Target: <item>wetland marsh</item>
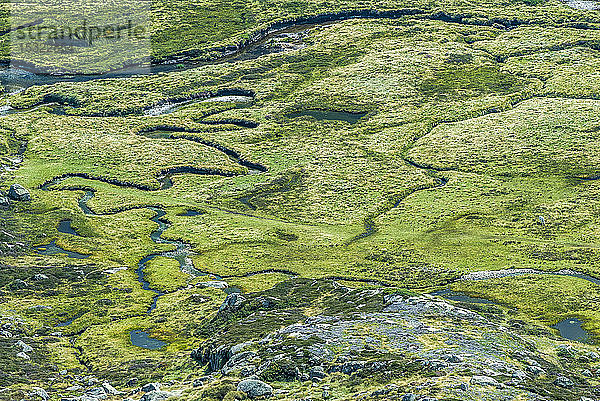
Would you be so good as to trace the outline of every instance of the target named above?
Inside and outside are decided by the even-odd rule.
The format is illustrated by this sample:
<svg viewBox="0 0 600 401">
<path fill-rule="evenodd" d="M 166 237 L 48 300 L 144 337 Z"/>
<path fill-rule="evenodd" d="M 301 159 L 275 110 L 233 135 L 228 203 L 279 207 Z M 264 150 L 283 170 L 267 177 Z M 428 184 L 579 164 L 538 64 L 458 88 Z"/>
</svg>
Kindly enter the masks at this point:
<svg viewBox="0 0 600 401">
<path fill-rule="evenodd" d="M 139 50 L 116 54 L 107 40 L 81 47 L 79 57 L 18 59 L 10 51 L 11 21 L 0 38 L 0 56 L 7 66 L 0 74 L 3 88 L 0 112 L 0 310 L 0 400 L 159 400 L 323 399 L 346 400 L 600 400 L 600 216 L 599 146 L 600 118 L 600 17 L 594 2 L 527 1 L 449 2 L 223 3 L 160 0 L 147 10 L 148 54 L 140 58 Z M 48 4 L 26 10 L 17 2 L 11 6 L 14 30 L 25 29 Z M 31 67 L 37 62 L 51 73 L 43 74 Z M 63 20 L 77 17 L 75 11 L 64 11 Z"/>
</svg>

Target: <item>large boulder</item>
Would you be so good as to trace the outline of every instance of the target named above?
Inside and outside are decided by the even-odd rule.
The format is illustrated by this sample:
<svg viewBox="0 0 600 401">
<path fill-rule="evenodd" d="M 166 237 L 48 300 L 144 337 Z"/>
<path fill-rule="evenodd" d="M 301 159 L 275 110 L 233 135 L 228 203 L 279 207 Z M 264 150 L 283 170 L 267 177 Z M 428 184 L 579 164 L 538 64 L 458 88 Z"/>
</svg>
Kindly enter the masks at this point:
<svg viewBox="0 0 600 401">
<path fill-rule="evenodd" d="M 141 397 L 140 401 L 161 401 L 169 399 L 173 397 L 177 397 L 177 395 L 173 393 L 166 391 L 151 391 L 146 393 Z"/>
<path fill-rule="evenodd" d="M 268 397 L 272 396 L 273 392 L 273 388 L 268 384 L 259 380 L 251 379 L 247 379 L 240 382 L 237 387 L 237 391 L 244 393 L 250 398 L 264 397 Z"/>
<path fill-rule="evenodd" d="M 28 190 L 21 185 L 19 184 L 13 184 L 9 189 L 8 195 L 10 199 L 17 201 L 29 201 L 31 200 L 31 196 Z"/>
</svg>

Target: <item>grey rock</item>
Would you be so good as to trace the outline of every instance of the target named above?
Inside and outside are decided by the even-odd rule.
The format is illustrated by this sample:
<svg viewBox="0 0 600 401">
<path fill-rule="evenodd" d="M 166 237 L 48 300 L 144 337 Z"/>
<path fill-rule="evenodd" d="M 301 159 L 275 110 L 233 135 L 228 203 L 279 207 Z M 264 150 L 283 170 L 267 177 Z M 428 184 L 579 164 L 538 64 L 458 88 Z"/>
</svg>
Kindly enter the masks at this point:
<svg viewBox="0 0 600 401">
<path fill-rule="evenodd" d="M 531 365 L 526 368 L 526 370 L 529 372 L 537 376 L 545 373 L 544 369 L 543 369 L 540 367 L 535 365 Z"/>
<path fill-rule="evenodd" d="M 157 390 L 158 391 L 151 391 L 146 393 L 141 397 L 140 401 L 161 401 L 166 400 L 173 397 L 176 397 L 176 394 L 170 392 Z"/>
<path fill-rule="evenodd" d="M 107 398 L 107 394 L 104 388 L 102 387 L 97 387 L 90 389 L 85 392 L 85 395 L 91 397 L 101 400 Z"/>
<path fill-rule="evenodd" d="M 345 374 L 350 375 L 355 372 L 359 370 L 364 369 L 366 365 L 366 363 L 362 361 L 348 361 L 350 362 L 346 362 L 339 366 L 336 366 L 331 369 L 332 372 L 341 372 Z"/>
<path fill-rule="evenodd" d="M 41 281 L 49 279 L 47 278 L 49 277 L 43 274 L 36 274 L 33 276 L 33 280 L 37 281 Z"/>
<path fill-rule="evenodd" d="M 457 355 L 449 354 L 451 355 L 445 355 L 443 359 L 448 362 L 451 363 L 460 363 L 464 361 L 463 358 Z"/>
<path fill-rule="evenodd" d="M 409 393 L 404 395 L 401 400 L 404 401 L 416 401 L 416 395 Z"/>
<path fill-rule="evenodd" d="M 496 386 L 499 384 L 494 378 L 487 376 L 473 376 L 470 381 L 471 385 L 488 386 Z"/>
<path fill-rule="evenodd" d="M 238 293 L 233 293 L 228 295 L 219 309 L 220 312 L 230 312 L 237 311 L 242 304 L 246 299 L 242 295 Z"/>
<path fill-rule="evenodd" d="M 394 391 L 398 391 L 398 386 L 394 384 L 390 384 L 385 386 L 385 387 L 378 390 L 372 392 L 371 395 L 373 397 L 379 397 L 385 395 L 387 395 Z"/>
<path fill-rule="evenodd" d="M 192 383 L 192 387 L 196 388 L 198 387 L 202 387 L 204 385 L 205 381 L 199 378 L 200 379 L 194 379 Z"/>
<path fill-rule="evenodd" d="M 527 377 L 526 373 L 520 370 L 518 370 L 512 373 L 512 378 L 518 381 L 522 381 L 526 379 Z"/>
<path fill-rule="evenodd" d="M 158 391 L 160 390 L 160 384 L 158 383 L 150 383 L 146 384 L 141 387 L 141 391 L 147 393 L 147 392 Z"/>
<path fill-rule="evenodd" d="M 210 344 L 205 347 L 202 347 L 192 351 L 191 356 L 194 359 L 199 361 L 204 364 L 205 363 L 209 363 L 209 370 L 214 372 L 219 371 L 223 368 L 231 356 L 231 351 L 229 346 L 224 344 L 217 346 Z"/>
<path fill-rule="evenodd" d="M 31 196 L 28 190 L 21 185 L 19 184 L 14 184 L 9 188 L 8 197 L 11 199 L 17 201 L 29 201 L 31 200 Z"/>
<path fill-rule="evenodd" d="M 245 379 L 240 382 L 237 387 L 237 391 L 244 393 L 250 398 L 265 397 L 270 397 L 273 393 L 273 388 L 268 384 L 259 380 L 251 379 Z"/>
<path fill-rule="evenodd" d="M 12 333 L 6 330 L 0 330 L 0 336 L 8 338 L 11 338 L 13 336 Z"/>
<path fill-rule="evenodd" d="M 133 377 L 128 380 L 126 384 L 127 387 L 132 387 L 136 386 L 139 380 L 137 377 Z"/>
<path fill-rule="evenodd" d="M 561 375 L 562 376 L 558 376 L 556 380 L 555 379 L 554 384 L 560 387 L 566 388 L 570 388 L 574 386 L 574 385 L 573 381 L 566 377 Z"/>
<path fill-rule="evenodd" d="M 598 352 L 590 351 L 592 352 L 589 352 L 585 355 L 592 361 L 596 361 L 600 360 L 600 354 L 596 353 Z"/>
<path fill-rule="evenodd" d="M 224 281 L 220 281 L 214 280 L 216 281 L 209 281 L 196 283 L 198 287 L 207 287 L 219 289 L 224 289 L 228 288 L 228 284 Z"/>
<path fill-rule="evenodd" d="M 326 376 L 326 374 L 324 370 L 321 366 L 316 366 L 312 368 L 309 374 L 311 380 L 312 379 L 324 379 Z"/>
<path fill-rule="evenodd" d="M 448 367 L 448 363 L 440 360 L 428 360 L 424 362 L 424 366 L 431 370 L 435 371 L 439 371 L 444 369 Z"/>
<path fill-rule="evenodd" d="M 33 348 L 21 340 L 20 340 L 16 343 L 16 347 L 20 348 L 21 350 L 22 351 L 26 353 L 34 351 L 33 350 Z"/>
<path fill-rule="evenodd" d="M 36 396 L 40 398 L 44 401 L 45 401 L 49 400 L 50 397 L 48 393 L 43 389 L 39 387 L 33 387 L 33 392 L 32 390 L 31 396 L 36 397 Z"/>
<path fill-rule="evenodd" d="M 8 197 L 3 194 L 5 193 L 0 192 L 0 207 L 2 208 L 6 208 L 10 206 L 10 201 Z"/>
<path fill-rule="evenodd" d="M 583 377 L 584 376 L 589 378 L 593 377 L 593 373 L 588 369 L 584 369 L 581 373 Z"/>
<path fill-rule="evenodd" d="M 30 358 L 27 354 L 23 352 L 18 352 L 16 356 L 23 359 L 27 360 L 31 359 Z"/>
<path fill-rule="evenodd" d="M 122 393 L 120 392 L 113 387 L 110 383 L 106 382 L 102 384 L 102 388 L 104 389 L 107 394 L 112 395 L 118 395 Z"/>
<path fill-rule="evenodd" d="M 222 369 L 222 373 L 226 375 L 236 370 L 242 369 L 244 367 L 250 364 L 251 361 L 259 355 L 252 351 L 245 351 L 232 355 L 231 357 L 225 364 Z"/>
<path fill-rule="evenodd" d="M 572 346 L 568 345 L 561 345 L 557 347 L 557 355 L 561 357 L 570 358 L 574 358 L 577 354 L 577 352 Z"/>
<path fill-rule="evenodd" d="M 242 377 L 246 378 L 253 375 L 257 372 L 257 368 L 256 365 L 250 364 L 248 365 L 243 367 L 240 371 L 241 378 Z"/>
<path fill-rule="evenodd" d="M 237 344 L 231 347 L 230 350 L 231 355 L 234 355 L 242 352 L 247 348 L 253 344 L 253 342 L 252 341 L 248 341 L 246 342 Z"/>
</svg>

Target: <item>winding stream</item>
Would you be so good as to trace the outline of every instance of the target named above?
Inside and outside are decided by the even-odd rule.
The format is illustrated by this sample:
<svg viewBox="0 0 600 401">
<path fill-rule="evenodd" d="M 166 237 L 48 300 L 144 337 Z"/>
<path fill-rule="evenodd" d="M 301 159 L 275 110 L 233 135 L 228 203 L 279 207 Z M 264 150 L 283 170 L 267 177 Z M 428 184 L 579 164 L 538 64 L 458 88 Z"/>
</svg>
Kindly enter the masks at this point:
<svg viewBox="0 0 600 401">
<path fill-rule="evenodd" d="M 192 62 L 188 61 L 195 54 L 185 54 L 173 55 L 166 62 L 152 64 L 151 66 L 133 65 L 101 74 L 53 75 L 43 75 L 35 74 L 23 69 L 8 68 L 0 71 L 0 81 L 9 91 L 14 93 L 35 85 L 50 85 L 61 82 L 85 82 L 95 80 L 118 78 L 128 78 L 141 75 L 151 75 L 191 69 L 207 65 L 236 62 L 256 59 L 264 55 L 296 50 L 303 47 L 302 35 L 294 35 L 315 27 L 344 21 L 350 19 L 372 19 L 376 18 L 395 19 L 413 15 L 424 14 L 422 10 L 407 9 L 379 11 L 372 10 L 352 10 L 333 13 L 326 13 L 274 22 L 270 26 L 252 33 L 249 38 L 242 41 L 237 45 L 225 47 L 217 47 L 211 50 L 221 53 L 220 57 L 206 61 Z M 285 36 L 286 42 L 270 46 L 268 42 L 279 36 Z"/>
<path fill-rule="evenodd" d="M 565 269 L 554 272 L 531 269 L 506 269 L 502 270 L 496 270 L 482 271 L 469 273 L 460 277 L 460 280 L 465 281 L 475 281 L 495 279 L 520 276 L 525 275 L 537 275 L 564 276 L 582 279 L 597 285 L 600 285 L 600 279 L 589 275 L 571 270 Z"/>
<path fill-rule="evenodd" d="M 178 240 L 169 240 L 162 238 L 163 233 L 170 227 L 170 223 L 164 218 L 166 212 L 164 208 L 157 206 L 135 206 L 101 214 L 96 213 L 89 207 L 88 202 L 95 196 L 95 190 L 85 189 L 85 193 L 78 203 L 84 214 L 88 216 L 101 216 L 115 214 L 126 210 L 146 208 L 152 211 L 155 215 L 150 219 L 157 224 L 158 228 L 149 235 L 155 244 L 166 244 L 174 246 L 173 250 L 149 254 L 140 260 L 135 271 L 143 289 L 154 293 L 151 304 L 146 313 L 150 314 L 157 306 L 158 299 L 166 294 L 152 286 L 145 276 L 145 271 L 149 262 L 158 257 L 164 257 L 172 259 L 178 262 L 181 271 L 194 276 L 207 275 L 195 269 L 191 256 L 192 252 L 190 245 Z M 238 152 L 222 145 L 189 135 L 194 133 L 181 128 L 165 126 L 158 126 L 139 133 L 152 138 L 165 138 L 191 141 L 211 147 L 223 153 L 236 163 L 247 168 L 249 174 L 255 174 L 267 171 L 267 167 L 247 160 Z M 158 178 L 161 183 L 160 188 L 154 189 L 137 184 L 121 182 L 113 179 L 91 177 L 84 173 L 65 174 L 50 180 L 40 186 L 40 189 L 47 191 L 54 190 L 55 186 L 72 177 L 77 177 L 105 182 L 116 185 L 144 190 L 161 190 L 172 186 L 171 176 L 176 173 L 187 173 L 225 175 L 221 172 L 189 167 L 180 167 L 162 171 L 170 171 Z M 59 253 L 70 257 L 82 259 L 90 256 L 62 249 L 53 241 L 48 245 L 35 248 L 38 253 L 51 255 Z M 131 334 L 132 342 L 138 342 L 143 346 L 151 343 L 145 332 L 137 330 Z M 73 235 L 79 235 L 71 226 L 71 220 L 62 220 L 59 224 L 58 231 Z M 194 216 L 202 213 L 191 209 L 181 215 L 188 216 Z M 64 188 L 64 190 L 80 190 L 83 188 Z M 227 288 L 229 292 L 237 290 L 234 288 Z M 187 135 L 175 135 L 175 133 L 182 133 Z"/>
</svg>

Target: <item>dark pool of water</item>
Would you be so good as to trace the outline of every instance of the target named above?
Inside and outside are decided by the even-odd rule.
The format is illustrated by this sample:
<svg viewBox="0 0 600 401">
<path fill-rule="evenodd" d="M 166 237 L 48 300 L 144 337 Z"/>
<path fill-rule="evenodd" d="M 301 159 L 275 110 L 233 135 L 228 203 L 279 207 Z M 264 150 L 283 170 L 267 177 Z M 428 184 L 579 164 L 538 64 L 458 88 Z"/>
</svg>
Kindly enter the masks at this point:
<svg viewBox="0 0 600 401">
<path fill-rule="evenodd" d="M 132 330 L 130 333 L 130 337 L 131 343 L 135 346 L 151 350 L 157 350 L 167 345 L 165 342 L 155 339 L 149 337 L 148 333 L 144 331 L 140 330 Z"/>
<path fill-rule="evenodd" d="M 329 120 L 342 121 L 347 122 L 353 124 L 357 123 L 360 119 L 366 115 L 366 113 L 354 113 L 337 111 L 315 110 L 304 110 L 306 111 L 295 112 L 288 115 L 289 118 L 295 118 L 304 116 L 308 116 L 320 121 L 321 120 Z"/>
<path fill-rule="evenodd" d="M 203 213 L 203 212 L 195 210 L 187 210 L 187 211 L 180 214 L 178 215 L 181 216 L 195 216 L 202 215 Z"/>
<path fill-rule="evenodd" d="M 84 315 L 81 313 L 76 315 L 70 319 L 62 322 L 57 323 L 55 327 L 66 327 L 71 325 L 74 321 Z"/>
<path fill-rule="evenodd" d="M 72 225 L 72 220 L 61 220 L 58 226 L 58 230 L 59 232 L 77 236 L 79 236 L 79 234 L 72 228 L 71 223 Z"/>
<path fill-rule="evenodd" d="M 592 343 L 592 336 L 582 326 L 584 322 L 576 318 L 568 318 L 563 320 L 552 326 L 552 328 L 557 329 L 562 337 L 570 340 L 585 343 Z"/>
<path fill-rule="evenodd" d="M 439 296 L 444 298 L 450 300 L 468 303 L 490 304 L 494 304 L 494 302 L 483 298 L 473 297 L 457 292 L 452 291 L 448 289 L 444 289 L 438 291 L 432 292 L 431 295 Z"/>
<path fill-rule="evenodd" d="M 55 241 L 52 241 L 50 244 L 36 247 L 34 249 L 38 254 L 47 255 L 52 255 L 63 254 L 70 258 L 83 259 L 89 258 L 90 255 L 86 255 L 71 251 L 66 250 L 56 245 Z"/>
</svg>

